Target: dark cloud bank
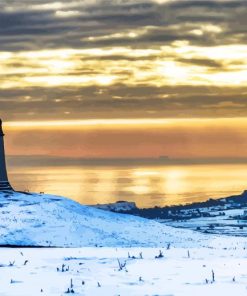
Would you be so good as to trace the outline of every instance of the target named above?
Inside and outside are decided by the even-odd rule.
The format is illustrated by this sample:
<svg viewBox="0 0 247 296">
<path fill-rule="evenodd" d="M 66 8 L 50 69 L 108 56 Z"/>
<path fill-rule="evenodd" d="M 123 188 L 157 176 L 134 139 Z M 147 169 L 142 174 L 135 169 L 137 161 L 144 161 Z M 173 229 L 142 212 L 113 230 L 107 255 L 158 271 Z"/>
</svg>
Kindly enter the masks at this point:
<svg viewBox="0 0 247 296">
<path fill-rule="evenodd" d="M 0 2 L 0 50 L 11 52 L 34 50 L 68 48 L 97 48 L 119 46 L 128 46 L 128 48 L 156 48 L 160 46 L 169 45 L 173 42 L 183 40 L 194 46 L 209 46 L 237 44 L 246 44 L 247 29 L 247 2 L 238 0 L 234 1 L 176 1 L 159 4 L 152 1 L 123 0 L 115 1 L 100 0 L 94 1 L 60 1 L 61 6 L 56 7 L 49 1 L 14 0 Z M 117 84 L 110 87 L 101 87 L 102 90 L 99 94 L 99 87 L 33 88 L 0 90 L 1 115 L 11 120 L 20 119 L 51 119 L 131 117 L 222 117 L 247 116 L 246 99 L 247 89 L 243 87 L 224 87 L 186 86 L 186 81 L 184 86 L 172 86 L 154 87 L 142 85 L 132 86 Z M 219 62 L 209 59 L 179 59 L 181 63 L 211 67 L 212 73 L 224 67 Z M 134 38 L 119 37 L 99 38 L 103 36 L 111 36 L 116 33 L 146 28 L 146 32 Z M 212 31 L 202 35 L 190 33 L 204 24 L 209 24 L 221 27 L 222 31 L 217 33 Z M 97 57 L 97 59 L 110 59 L 116 62 L 124 58 L 116 55 L 109 57 Z M 131 62 L 139 59 L 134 57 L 123 57 Z M 96 37 L 90 41 L 88 37 Z M 28 101 L 23 98 L 29 96 Z"/>
</svg>

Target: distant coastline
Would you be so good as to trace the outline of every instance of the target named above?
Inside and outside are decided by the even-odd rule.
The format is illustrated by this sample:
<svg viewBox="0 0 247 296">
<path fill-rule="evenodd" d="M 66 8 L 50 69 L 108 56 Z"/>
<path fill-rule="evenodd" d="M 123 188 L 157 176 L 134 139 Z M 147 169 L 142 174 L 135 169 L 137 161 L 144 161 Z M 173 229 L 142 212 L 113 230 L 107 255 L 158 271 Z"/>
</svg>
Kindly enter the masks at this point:
<svg viewBox="0 0 247 296">
<path fill-rule="evenodd" d="M 20 166 L 24 166 L 28 165 L 33 166 L 76 166 L 80 165 L 85 166 L 151 166 L 174 165 L 189 165 L 224 164 L 247 164 L 247 158 L 171 158 L 167 156 L 154 157 L 132 158 L 99 158 L 101 157 L 93 158 L 75 158 L 48 156 L 41 155 L 25 156 L 21 155 L 19 156 L 8 156 L 7 158 L 8 164 L 13 165 Z"/>
<path fill-rule="evenodd" d="M 204 202 L 196 202 L 184 205 L 177 205 L 161 207 L 156 206 L 151 208 L 139 208 L 134 203 L 122 201 L 114 204 L 106 205 L 95 205 L 95 207 L 105 210 L 126 214 L 136 215 L 144 218 L 153 219 L 170 226 L 194 230 L 205 233 L 230 235 L 246 237 L 247 221 L 247 189 L 242 194 L 230 196 L 229 197 L 214 199 L 210 199 Z"/>
</svg>

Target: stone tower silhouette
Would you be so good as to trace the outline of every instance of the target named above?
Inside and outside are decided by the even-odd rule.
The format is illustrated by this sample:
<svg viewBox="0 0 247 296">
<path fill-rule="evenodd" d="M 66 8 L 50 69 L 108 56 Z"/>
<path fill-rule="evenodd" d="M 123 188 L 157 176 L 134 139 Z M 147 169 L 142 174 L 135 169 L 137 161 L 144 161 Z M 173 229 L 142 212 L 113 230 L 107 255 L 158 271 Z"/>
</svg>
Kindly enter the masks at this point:
<svg viewBox="0 0 247 296">
<path fill-rule="evenodd" d="M 9 184 L 7 172 L 6 165 L 5 157 L 4 140 L 4 135 L 2 127 L 2 121 L 0 118 L 0 191 L 8 191 L 13 190 L 10 184 Z"/>
</svg>

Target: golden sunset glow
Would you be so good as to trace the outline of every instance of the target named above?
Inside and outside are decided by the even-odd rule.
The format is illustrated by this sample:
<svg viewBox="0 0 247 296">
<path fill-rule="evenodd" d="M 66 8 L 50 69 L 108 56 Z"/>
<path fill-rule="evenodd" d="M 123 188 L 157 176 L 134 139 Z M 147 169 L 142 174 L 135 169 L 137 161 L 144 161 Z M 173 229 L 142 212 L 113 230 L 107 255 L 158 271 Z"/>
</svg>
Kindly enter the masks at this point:
<svg viewBox="0 0 247 296">
<path fill-rule="evenodd" d="M 8 128 L 19 129 L 26 128 L 30 129 L 45 128 L 55 128 L 60 127 L 64 128 L 67 127 L 71 128 L 82 127 L 100 127 L 104 128 L 108 126 L 114 129 L 123 126 L 132 127 L 130 126 L 144 127 L 152 125 L 159 127 L 160 126 L 193 126 L 197 127 L 202 126 L 212 125 L 216 127 L 219 126 L 239 127 L 247 125 L 247 118 L 218 118 L 217 120 L 210 118 L 190 118 L 182 119 L 172 118 L 168 119 L 158 118 L 153 119 L 147 118 L 141 118 L 139 119 L 102 119 L 74 120 L 52 121 L 34 121 L 30 122 L 26 121 L 20 121 L 6 122 L 5 125 Z"/>
<path fill-rule="evenodd" d="M 61 49 L 57 50 L 24 52 L 18 53 L 12 53 L 4 52 L 0 53 L 0 58 L 1 62 L 0 71 L 9 75 L 1 77 L 0 82 L 0 88 L 4 89 L 19 88 L 42 87 L 55 87 L 70 85 L 75 87 L 95 85 L 113 85 L 119 83 L 125 84 L 126 86 L 131 85 L 143 84 L 152 86 L 181 85 L 188 84 L 192 85 L 221 86 L 235 86 L 244 87 L 247 82 L 247 45 L 233 45 L 209 47 L 192 46 L 176 42 L 168 46 L 161 46 L 153 50 L 147 49 L 131 49 L 127 47 L 116 47 L 100 49 L 95 48 L 82 50 Z M 203 64 L 188 64 L 189 60 L 201 61 L 208 60 L 209 65 Z M 210 60 L 222 66 L 212 71 Z M 125 34 L 113 36 L 109 36 L 109 39 L 121 38 L 125 38 Z M 130 32 L 126 35 L 133 39 L 137 33 Z M 136 60 L 129 62 L 129 57 L 133 57 Z M 114 55 L 118 55 L 118 62 L 115 61 Z M 106 59 L 101 59 L 101 57 L 109 57 Z M 97 37 L 105 39 L 107 37 Z M 8 76 L 12 77 L 11 81 Z M 213 26 L 213 30 L 217 31 Z"/>
<path fill-rule="evenodd" d="M 0 3 L 2 13 L 0 39 L 0 115 L 4 120 L 6 129 L 10 134 L 6 141 L 11 155 L 42 155 L 84 157 L 153 157 L 166 156 L 176 158 L 235 158 L 247 156 L 247 66 L 246 18 L 247 8 L 243 1 L 223 0 L 202 1 L 199 6 L 196 1 L 164 0 L 145 0 L 107 1 L 91 0 L 25 1 L 4 1 Z M 181 178 L 170 173 L 170 183 Z M 145 191 L 145 184 L 138 184 L 139 192 Z M 29 143 L 26 147 L 21 136 Z M 31 143 L 28 136 L 35 140 L 35 144 Z"/>
<path fill-rule="evenodd" d="M 75 158 L 88 158 L 92 157 L 101 158 L 136 158 L 145 157 L 158 158 L 161 156 L 165 156 L 171 159 L 182 158 L 188 159 L 199 158 L 230 158 L 234 159 L 247 157 L 247 118 L 220 118 L 216 120 L 212 118 L 201 119 L 197 118 L 179 119 L 174 118 L 172 119 L 108 119 L 86 120 L 40 121 L 27 122 L 27 121 L 5 122 L 5 128 L 8 135 L 6 142 L 8 149 L 10 155 L 42 155 Z M 155 171 L 145 171 L 136 171 L 136 177 L 155 176 Z M 175 174 L 171 173 L 171 180 Z"/>
</svg>

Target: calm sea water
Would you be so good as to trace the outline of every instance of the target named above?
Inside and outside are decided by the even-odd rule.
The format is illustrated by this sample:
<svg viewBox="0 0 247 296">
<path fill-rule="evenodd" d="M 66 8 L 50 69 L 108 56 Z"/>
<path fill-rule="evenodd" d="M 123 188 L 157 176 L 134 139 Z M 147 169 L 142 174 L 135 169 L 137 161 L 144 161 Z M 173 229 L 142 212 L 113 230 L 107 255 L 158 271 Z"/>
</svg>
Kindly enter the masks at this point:
<svg viewBox="0 0 247 296">
<path fill-rule="evenodd" d="M 139 167 L 41 167 L 27 167 L 11 168 L 9 172 L 9 178 L 14 187 L 19 190 L 28 190 L 34 192 L 42 192 L 66 196 L 71 198 L 83 204 L 87 204 L 108 203 L 120 200 L 133 201 L 140 207 L 147 207 L 189 203 L 196 201 L 202 201 L 206 200 L 210 197 L 222 197 L 234 194 L 238 194 L 247 188 L 247 164 L 243 165 L 199 165 Z"/>
</svg>

